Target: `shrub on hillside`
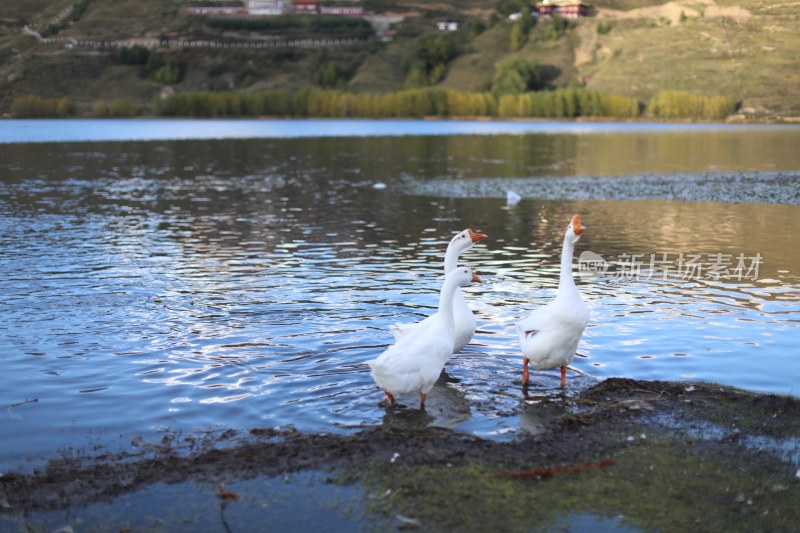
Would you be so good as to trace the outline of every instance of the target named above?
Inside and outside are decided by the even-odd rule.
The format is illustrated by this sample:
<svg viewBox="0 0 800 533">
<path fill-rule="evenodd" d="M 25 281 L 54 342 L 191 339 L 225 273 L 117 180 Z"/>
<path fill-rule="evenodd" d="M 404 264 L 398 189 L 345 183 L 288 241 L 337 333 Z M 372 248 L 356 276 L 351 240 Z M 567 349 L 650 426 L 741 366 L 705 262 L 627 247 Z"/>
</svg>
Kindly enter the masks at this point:
<svg viewBox="0 0 800 533">
<path fill-rule="evenodd" d="M 183 77 L 183 69 L 180 63 L 175 60 L 170 60 L 164 63 L 162 59 L 155 54 L 151 54 L 145 68 L 145 77 L 154 81 L 167 85 L 173 85 L 179 83 Z"/>
<path fill-rule="evenodd" d="M 310 32 L 321 36 L 342 37 L 365 39 L 371 38 L 374 34 L 374 30 L 370 23 L 361 17 L 331 16 L 286 16 L 276 17 L 266 16 L 264 17 L 213 17 L 206 19 L 205 24 L 212 28 L 225 31 L 249 31 L 276 34 L 294 34 Z"/>
<path fill-rule="evenodd" d="M 282 16 L 284 17 L 211 17 L 206 19 L 205 24 L 212 28 L 221 30 L 244 31 L 254 31 L 271 32 L 284 31 L 294 28 L 302 27 L 302 23 L 297 17 Z"/>
<path fill-rule="evenodd" d="M 341 66 L 335 62 L 326 62 L 315 72 L 314 80 L 317 85 L 323 88 L 334 88 L 344 86 L 347 81 L 347 74 Z"/>
<path fill-rule="evenodd" d="M 534 31 L 532 33 L 534 39 L 541 41 L 557 40 L 563 36 L 570 27 L 570 22 L 566 19 L 554 13 L 549 19 L 542 21 L 535 25 Z"/>
<path fill-rule="evenodd" d="M 519 50 L 523 45 L 525 43 L 526 37 L 523 31 L 519 22 L 513 24 L 509 33 L 509 50 L 513 52 Z"/>
<path fill-rule="evenodd" d="M 536 61 L 522 58 L 515 58 L 502 61 L 495 64 L 495 72 L 492 81 L 492 92 L 497 95 L 508 94 L 517 94 L 529 91 L 537 90 L 541 88 L 541 68 Z"/>
<path fill-rule="evenodd" d="M 447 63 L 457 55 L 457 45 L 452 35 L 439 32 L 428 32 L 420 36 L 415 42 L 413 49 L 406 58 L 407 80 L 407 85 L 414 87 L 432 85 L 444 78 Z"/>
<path fill-rule="evenodd" d="M 118 49 L 115 55 L 115 61 L 117 64 L 128 65 L 143 65 L 147 64 L 150 57 L 150 52 L 146 47 L 139 45 L 135 45 L 131 47 L 122 47 Z"/>
<path fill-rule="evenodd" d="M 519 12 L 521 8 L 524 3 L 519 0 L 498 0 L 496 4 L 495 8 L 498 12 L 506 17 L 514 13 Z"/>
<path fill-rule="evenodd" d="M 477 18 L 470 18 L 465 24 L 464 29 L 467 35 L 468 40 L 472 40 L 485 31 L 486 25 L 481 19 Z"/>
<path fill-rule="evenodd" d="M 373 37 L 375 32 L 371 24 L 365 19 L 358 17 L 330 16 L 316 16 L 311 19 L 309 26 L 312 32 L 324 35 L 339 36 L 345 36 L 350 38 L 363 39 L 367 39 Z"/>
<path fill-rule="evenodd" d="M 603 35 L 608 34 L 611 30 L 611 26 L 602 20 L 597 23 L 596 30 L 598 34 Z"/>
</svg>

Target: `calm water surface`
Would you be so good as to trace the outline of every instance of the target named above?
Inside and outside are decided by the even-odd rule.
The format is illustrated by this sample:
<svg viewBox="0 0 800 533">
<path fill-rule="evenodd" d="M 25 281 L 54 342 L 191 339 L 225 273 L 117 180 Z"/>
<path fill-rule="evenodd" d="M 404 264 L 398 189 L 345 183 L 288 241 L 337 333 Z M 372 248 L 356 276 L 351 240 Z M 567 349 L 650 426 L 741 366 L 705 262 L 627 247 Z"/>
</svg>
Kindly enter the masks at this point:
<svg viewBox="0 0 800 533">
<path fill-rule="evenodd" d="M 795 241 L 800 229 L 799 205 L 724 204 L 664 201 L 544 201 L 528 198 L 512 209 L 502 199 L 430 197 L 406 194 L 408 184 L 420 180 L 670 173 L 743 172 L 795 172 L 800 170 L 800 129 L 765 128 L 582 126 L 580 131 L 551 130 L 485 134 L 481 129 L 440 134 L 441 123 L 402 122 L 404 135 L 343 136 L 338 121 L 308 121 L 309 133 L 289 137 L 261 132 L 263 138 L 167 141 L 0 143 L 0 272 L 4 289 L 0 309 L 0 407 L 0 468 L 17 467 L 71 446 L 128 444 L 138 436 L 156 440 L 161 432 L 292 425 L 304 431 L 345 431 L 383 423 L 428 423 L 499 438 L 537 429 L 537 412 L 527 409 L 520 389 L 521 357 L 513 322 L 551 299 L 557 286 L 561 233 L 571 214 L 580 213 L 587 229 L 575 252 L 593 251 L 612 263 L 605 275 L 578 283 L 593 313 L 570 376 L 569 395 L 606 377 L 709 380 L 760 391 L 799 395 L 800 255 Z M 435 309 L 445 246 L 453 234 L 469 226 L 490 236 L 461 259 L 477 271 L 485 283 L 466 290 L 479 322 L 474 342 L 452 359 L 430 397 L 427 415 L 405 408 L 387 414 L 365 364 L 392 342 L 389 325 L 419 319 Z M 533 375 L 534 396 L 557 394 L 557 371 Z M 746 268 L 759 267 L 725 280 L 706 275 L 713 262 L 734 272 L 740 255 Z M 78 137 L 86 121 L 64 122 L 48 141 Z M 237 128 L 240 122 L 202 122 L 207 137 Z M 634 253 L 644 265 L 638 275 L 620 275 Z M 686 275 L 676 269 L 693 255 L 704 270 Z M 3 122 L 5 141 L 16 127 L 21 136 L 30 123 Z M 125 123 L 107 122 L 107 135 L 114 140 Z M 651 256 L 660 261 L 661 270 L 648 272 Z"/>
</svg>

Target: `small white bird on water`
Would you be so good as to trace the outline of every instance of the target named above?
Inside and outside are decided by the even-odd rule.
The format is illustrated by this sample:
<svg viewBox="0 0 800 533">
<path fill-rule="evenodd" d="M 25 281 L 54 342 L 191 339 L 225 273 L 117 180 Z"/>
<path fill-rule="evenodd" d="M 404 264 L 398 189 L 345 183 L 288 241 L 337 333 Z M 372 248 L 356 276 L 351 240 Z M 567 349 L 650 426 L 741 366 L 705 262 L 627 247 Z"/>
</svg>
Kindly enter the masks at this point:
<svg viewBox="0 0 800 533">
<path fill-rule="evenodd" d="M 534 311 L 517 324 L 523 356 L 523 386 L 527 386 L 529 379 L 528 366 L 531 362 L 536 370 L 545 370 L 560 367 L 562 389 L 566 384 L 566 367 L 572 362 L 580 339 L 589 319 L 589 310 L 575 284 L 572 272 L 572 264 L 574 247 L 585 229 L 579 215 L 573 215 L 565 233 L 561 259 L 560 279 L 556 299 L 545 306 Z"/>
<path fill-rule="evenodd" d="M 452 354 L 453 340 L 455 332 L 454 313 L 454 294 L 457 288 L 481 281 L 468 267 L 458 267 L 447 274 L 440 294 L 438 310 L 425 320 L 429 323 L 423 328 L 413 328 L 375 359 L 368 362 L 374 380 L 384 392 L 390 405 L 394 404 L 396 395 L 418 394 L 420 399 L 420 409 L 424 409 L 424 405 L 427 395 L 439 377 L 444 366 Z"/>
<path fill-rule="evenodd" d="M 508 189 L 506 198 L 507 200 L 507 206 L 512 207 L 516 206 L 522 199 L 520 195 L 514 191 Z"/>
</svg>

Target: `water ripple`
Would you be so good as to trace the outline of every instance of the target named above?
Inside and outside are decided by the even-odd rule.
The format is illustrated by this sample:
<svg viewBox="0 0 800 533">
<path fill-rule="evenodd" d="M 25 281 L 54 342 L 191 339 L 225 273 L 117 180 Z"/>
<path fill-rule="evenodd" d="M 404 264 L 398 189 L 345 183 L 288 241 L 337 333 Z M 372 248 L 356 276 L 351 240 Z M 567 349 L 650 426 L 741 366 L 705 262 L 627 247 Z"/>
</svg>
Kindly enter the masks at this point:
<svg viewBox="0 0 800 533">
<path fill-rule="evenodd" d="M 592 251 L 612 262 L 624 254 L 657 255 L 687 253 L 764 256 L 758 279 L 691 279 L 673 275 L 630 278 L 609 274 L 578 283 L 591 309 L 591 320 L 580 346 L 568 394 L 608 376 L 663 379 L 704 379 L 757 390 L 796 394 L 796 341 L 800 328 L 800 255 L 791 244 L 799 229 L 798 206 L 645 202 L 526 201 L 509 210 L 500 199 L 437 197 L 396 194 L 412 171 L 359 160 L 360 150 L 342 151 L 344 171 L 332 167 L 327 155 L 294 153 L 244 143 L 215 145 L 212 158 L 192 144 L 108 146 L 101 152 L 73 147 L 52 147 L 54 161 L 81 161 L 82 168 L 52 165 L 23 178 L 18 173 L 36 168 L 31 158 L 0 183 L 0 273 L 5 283 L 0 306 L 0 363 L 5 379 L 0 405 L 37 397 L 39 401 L 0 421 L 10 451 L 0 462 L 22 461 L 26 452 L 37 453 L 83 441 L 87 433 L 102 430 L 117 435 L 146 434 L 165 427 L 191 431 L 220 426 L 249 427 L 291 425 L 310 431 L 350 430 L 395 416 L 377 405 L 383 396 L 372 381 L 366 363 L 392 343 L 390 324 L 420 319 L 436 309 L 445 247 L 453 233 L 469 226 L 490 235 L 460 260 L 476 269 L 485 283 L 464 290 L 479 322 L 474 341 L 449 363 L 429 399 L 430 423 L 497 438 L 509 438 L 531 422 L 519 384 L 522 365 L 515 324 L 524 314 L 552 300 L 558 283 L 561 234 L 570 215 L 580 211 L 588 228 L 576 252 Z M 550 397 L 558 391 L 558 372 L 538 372 L 533 377 L 533 396 Z M 385 190 L 372 189 L 373 178 L 389 184 Z M 443 147 L 432 143 L 433 167 Z M 413 153 L 426 146 L 409 139 Z M 263 153 L 282 153 L 271 160 Z"/>
</svg>

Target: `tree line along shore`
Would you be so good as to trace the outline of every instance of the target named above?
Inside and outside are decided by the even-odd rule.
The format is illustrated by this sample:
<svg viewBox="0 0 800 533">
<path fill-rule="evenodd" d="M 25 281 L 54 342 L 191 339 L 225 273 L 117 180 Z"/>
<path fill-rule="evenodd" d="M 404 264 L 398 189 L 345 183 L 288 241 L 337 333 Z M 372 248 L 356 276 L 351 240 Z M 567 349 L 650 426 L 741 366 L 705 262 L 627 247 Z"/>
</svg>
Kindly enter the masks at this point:
<svg viewBox="0 0 800 533">
<path fill-rule="evenodd" d="M 70 117 L 119 118 L 145 116 L 216 118 L 272 116 L 294 118 L 366 118 L 483 117 L 507 119 L 530 118 L 564 118 L 595 117 L 619 119 L 684 119 L 718 121 L 736 113 L 737 103 L 733 98 L 724 96 L 707 96 L 681 91 L 661 91 L 646 102 L 634 98 L 577 87 L 507 94 L 492 92 L 464 92 L 450 89 L 434 88 L 409 89 L 385 93 L 360 93 L 329 89 L 274 89 L 240 93 L 205 91 L 175 93 L 164 98 L 155 97 L 149 109 L 144 109 L 125 99 L 95 101 L 89 114 L 79 114 L 68 98 L 45 98 L 35 95 L 18 97 L 12 102 L 10 116 L 14 118 L 65 118 Z"/>
</svg>

